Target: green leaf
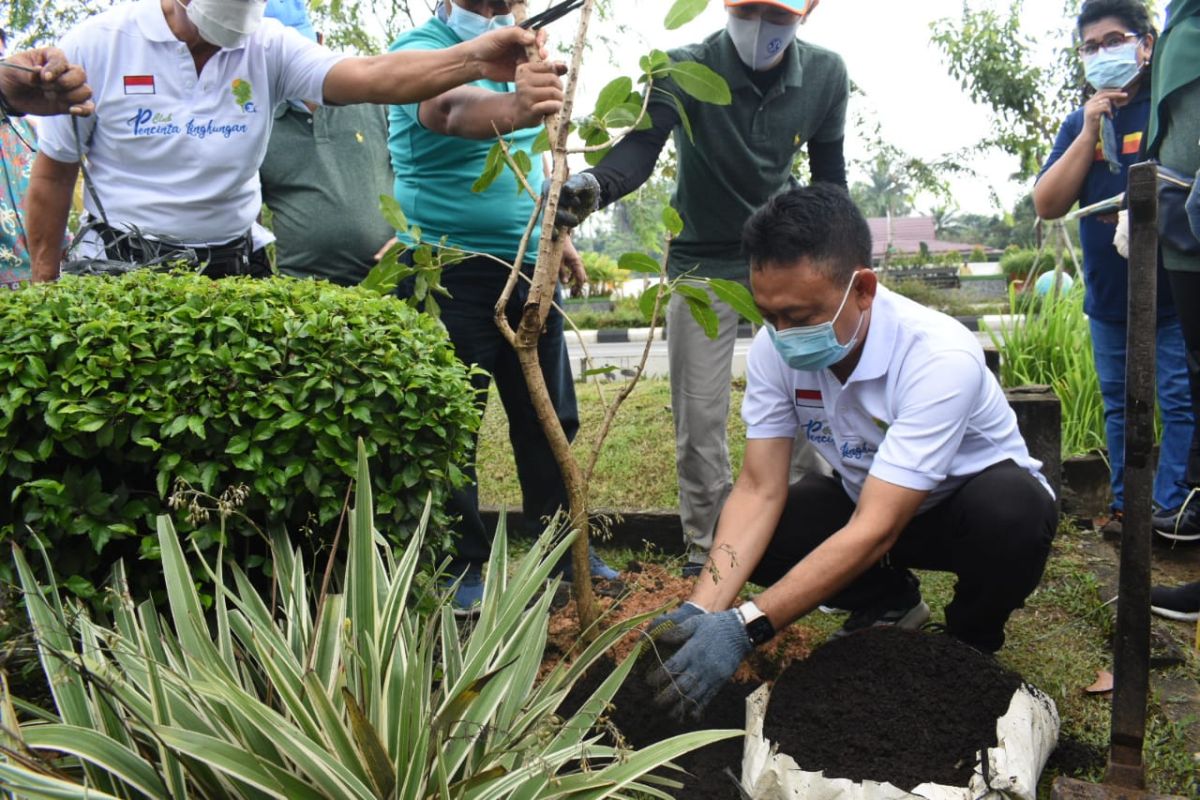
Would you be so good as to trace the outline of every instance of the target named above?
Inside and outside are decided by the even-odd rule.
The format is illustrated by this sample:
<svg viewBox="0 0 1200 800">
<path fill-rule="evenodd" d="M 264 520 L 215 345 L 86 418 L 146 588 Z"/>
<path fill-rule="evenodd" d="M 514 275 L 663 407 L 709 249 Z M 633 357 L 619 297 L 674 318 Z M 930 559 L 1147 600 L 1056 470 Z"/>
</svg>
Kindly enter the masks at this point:
<svg viewBox="0 0 1200 800">
<path fill-rule="evenodd" d="M 672 207 L 668 205 L 664 207 L 662 214 L 662 222 L 672 237 L 676 237 L 682 232 L 684 225 L 680 214 Z"/>
<path fill-rule="evenodd" d="M 669 57 L 665 52 L 656 49 L 641 58 L 639 62 L 639 66 L 644 73 L 651 75 L 657 75 L 669 68 L 671 62 Z"/>
<path fill-rule="evenodd" d="M 638 302 L 640 311 L 644 317 L 649 317 L 653 314 L 656 299 L 661 291 L 663 296 L 659 304 L 660 312 L 664 309 L 670 296 L 671 290 L 669 284 L 660 283 L 648 287 L 640 296 Z"/>
<path fill-rule="evenodd" d="M 580 377 L 584 378 L 601 375 L 611 375 L 617 372 L 619 368 L 614 365 L 607 365 L 607 366 L 583 370 Z"/>
<path fill-rule="evenodd" d="M 399 203 L 392 195 L 380 195 L 380 210 L 383 217 L 396 231 L 401 232 L 407 231 L 409 227 L 408 220 Z"/>
<path fill-rule="evenodd" d="M 663 92 L 670 97 L 675 106 L 680 118 L 681 124 L 687 137 L 690 142 L 694 142 L 694 135 L 689 116 L 682 101 L 676 94 L 669 92 Z"/>
<path fill-rule="evenodd" d="M 396 775 L 390 758 L 380 739 L 379 734 L 350 691 L 342 686 L 342 693 L 355 742 L 360 753 L 367 766 L 370 777 L 378 797 L 391 797 L 396 784 Z"/>
<path fill-rule="evenodd" d="M 715 339 L 719 330 L 719 318 L 709 303 L 701 301 L 693 296 L 685 296 L 687 304 L 693 318 L 700 326 L 708 338 Z M 677 292 L 686 287 L 678 286 Z"/>
<path fill-rule="evenodd" d="M 625 270 L 636 273 L 660 274 L 661 270 L 661 266 L 658 261 L 643 253 L 635 252 L 630 252 L 621 255 L 618 261 L 619 268 Z"/>
<path fill-rule="evenodd" d="M 619 104 L 610 110 L 604 117 L 604 125 L 610 128 L 632 128 L 636 123 L 641 123 L 642 109 L 640 104 L 626 102 Z"/>
<path fill-rule="evenodd" d="M 674 30 L 693 20 L 703 12 L 708 4 L 708 0 L 676 0 L 666 16 L 664 22 L 665 29 Z"/>
<path fill-rule="evenodd" d="M 251 432 L 247 431 L 236 434 L 232 437 L 225 449 L 225 453 L 231 455 L 238 455 L 246 452 L 250 445 L 250 440 Z"/>
<path fill-rule="evenodd" d="M 522 150 L 514 150 L 509 153 L 513 164 L 509 164 L 507 160 L 504 162 L 517 173 L 518 177 L 516 181 L 518 194 L 524 193 L 525 189 L 520 177 L 528 178 L 533 169 L 533 165 L 529 153 Z"/>
<path fill-rule="evenodd" d="M 153 766 L 137 754 L 100 732 L 75 725 L 52 724 L 26 726 L 22 732 L 29 747 L 69 753 L 94 764 L 115 775 L 148 796 L 167 796 L 167 790 Z"/>
<path fill-rule="evenodd" d="M 291 430 L 306 421 L 307 416 L 297 411 L 291 411 L 286 413 L 278 420 L 277 424 L 278 430 Z"/>
<path fill-rule="evenodd" d="M 504 170 L 505 162 L 502 149 L 498 140 L 488 152 L 482 173 L 472 186 L 472 192 L 479 193 L 484 191 L 491 186 Z"/>
<path fill-rule="evenodd" d="M 532 153 L 536 155 L 550 151 L 550 143 L 548 129 L 543 125 L 539 133 L 532 144 L 531 149 Z"/>
<path fill-rule="evenodd" d="M 727 83 L 721 76 L 707 66 L 693 61 L 673 62 L 667 71 L 680 88 L 689 95 L 700 101 L 717 105 L 729 105 L 731 101 L 731 94 Z"/>
<path fill-rule="evenodd" d="M 625 102 L 632 90 L 633 82 L 629 77 L 622 76 L 613 80 L 601 90 L 595 107 L 594 116 L 598 118 L 604 118 L 610 110 Z"/>
<path fill-rule="evenodd" d="M 724 279 L 707 279 L 707 284 L 717 298 L 724 302 L 736 311 L 740 316 L 757 325 L 761 325 L 763 320 L 760 312 L 749 289 L 740 283 Z"/>
<path fill-rule="evenodd" d="M 585 144 L 590 147 L 595 147 L 606 144 L 611 141 L 611 137 L 607 130 L 599 128 L 591 131 L 583 137 Z M 603 149 L 596 151 L 585 153 L 585 161 L 591 166 L 597 166 L 607 153 L 608 149 Z"/>
</svg>

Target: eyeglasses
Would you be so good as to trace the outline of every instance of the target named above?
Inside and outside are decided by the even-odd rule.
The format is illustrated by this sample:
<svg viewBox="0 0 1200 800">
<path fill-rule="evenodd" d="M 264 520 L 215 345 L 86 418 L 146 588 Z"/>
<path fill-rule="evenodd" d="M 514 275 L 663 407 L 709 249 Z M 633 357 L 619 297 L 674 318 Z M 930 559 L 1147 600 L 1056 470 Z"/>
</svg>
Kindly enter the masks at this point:
<svg viewBox="0 0 1200 800">
<path fill-rule="evenodd" d="M 1102 50 L 1107 53 L 1112 53 L 1131 41 L 1140 39 L 1143 34 L 1130 32 L 1122 34 L 1114 33 L 1105 36 L 1101 42 L 1086 42 L 1076 47 L 1076 51 L 1082 58 L 1092 58 Z"/>
</svg>

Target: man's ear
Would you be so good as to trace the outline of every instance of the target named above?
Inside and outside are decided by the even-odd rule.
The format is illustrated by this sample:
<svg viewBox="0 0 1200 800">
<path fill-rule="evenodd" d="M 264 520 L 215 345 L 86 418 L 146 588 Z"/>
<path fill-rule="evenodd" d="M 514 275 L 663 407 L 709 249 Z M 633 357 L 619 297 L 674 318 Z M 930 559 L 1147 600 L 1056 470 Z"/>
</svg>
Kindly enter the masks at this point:
<svg viewBox="0 0 1200 800">
<path fill-rule="evenodd" d="M 863 268 L 858 272 L 855 282 L 853 293 L 855 301 L 860 310 L 865 311 L 872 303 L 878 289 L 878 275 L 870 268 Z"/>
</svg>

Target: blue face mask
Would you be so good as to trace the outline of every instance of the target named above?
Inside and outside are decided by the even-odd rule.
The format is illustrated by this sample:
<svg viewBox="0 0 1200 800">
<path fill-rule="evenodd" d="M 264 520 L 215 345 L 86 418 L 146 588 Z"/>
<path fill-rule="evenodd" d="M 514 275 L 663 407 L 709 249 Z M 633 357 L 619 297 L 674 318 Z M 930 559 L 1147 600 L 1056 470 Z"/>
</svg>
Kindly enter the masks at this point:
<svg viewBox="0 0 1200 800">
<path fill-rule="evenodd" d="M 845 305 L 855 281 L 853 276 L 836 313 L 830 321 L 811 326 L 795 327 L 779 331 L 769 323 L 764 324 L 778 353 L 792 369 L 807 371 L 819 371 L 842 361 L 857 343 L 863 317 L 861 315 L 854 333 L 845 344 L 839 342 L 833 326 Z"/>
<path fill-rule="evenodd" d="M 1097 90 L 1120 88 L 1135 76 L 1138 70 L 1137 51 L 1140 45 L 1140 40 L 1135 40 L 1112 52 L 1101 49 L 1089 60 L 1085 61 L 1084 65 L 1086 81 Z"/>
<path fill-rule="evenodd" d="M 490 18 L 477 14 L 452 3 L 452 0 L 444 0 L 440 15 L 449 28 L 465 42 L 498 28 L 511 26 L 515 24 L 515 19 L 511 14 L 494 16 Z"/>
</svg>

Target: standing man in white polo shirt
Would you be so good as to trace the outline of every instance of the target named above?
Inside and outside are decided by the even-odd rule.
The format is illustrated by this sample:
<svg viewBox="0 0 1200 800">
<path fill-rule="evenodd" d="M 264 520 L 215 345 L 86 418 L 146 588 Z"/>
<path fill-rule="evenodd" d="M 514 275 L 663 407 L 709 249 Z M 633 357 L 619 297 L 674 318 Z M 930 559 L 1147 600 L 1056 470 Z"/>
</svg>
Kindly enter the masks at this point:
<svg viewBox="0 0 1200 800">
<path fill-rule="evenodd" d="M 660 643 L 683 646 L 650 679 L 662 689 L 657 699 L 678 714 L 698 714 L 752 648 L 770 639 L 777 630 L 824 603 L 852 610 L 839 636 L 884 623 L 917 628 L 930 616 L 910 567 L 956 573 L 955 597 L 945 610 L 946 632 L 987 653 L 1003 645 L 1005 623 L 1039 582 L 1057 521 L 1052 493 L 1018 431 L 1016 420 L 973 335 L 956 321 L 882 288 L 870 266 L 871 241 L 867 224 L 844 190 L 825 183 L 776 195 L 747 222 L 742 239 L 753 293 L 766 323 L 751 346 L 743 413 L 748 435 L 743 468 L 719 520 L 714 548 L 687 604 L 654 622 Z M 835 477 L 810 474 L 788 486 L 790 455 L 799 432 L 835 467 Z M 753 601 L 731 608 L 747 581 L 770 587 Z"/>
<path fill-rule="evenodd" d="M 85 193 L 85 206 L 99 233 L 81 255 L 137 260 L 141 247 L 127 235 L 133 229 L 146 237 L 195 249 L 211 275 L 268 273 L 264 248 L 271 235 L 255 223 L 261 204 L 258 170 L 266 149 L 276 104 L 297 97 L 332 104 L 415 102 L 477 79 L 511 80 L 535 34 L 516 28 L 498 31 L 447 50 L 395 53 L 371 57 L 347 57 L 329 51 L 274 20 L 263 20 L 265 0 L 142 0 L 112 8 L 83 22 L 65 36 L 61 44 L 69 59 L 85 68 L 95 95 L 96 113 L 87 119 L 56 118 L 41 126 L 39 154 L 33 168 L 28 199 L 33 281 L 51 281 L 58 276 L 62 238 L 81 157 L 86 155 L 98 198 Z M 528 67 L 560 72 L 563 66 L 551 64 Z"/>
</svg>

